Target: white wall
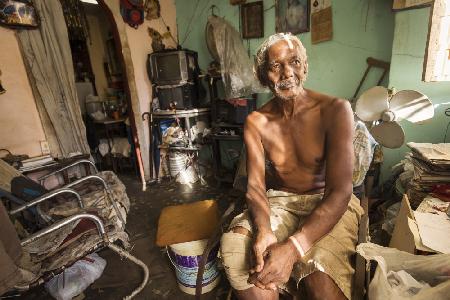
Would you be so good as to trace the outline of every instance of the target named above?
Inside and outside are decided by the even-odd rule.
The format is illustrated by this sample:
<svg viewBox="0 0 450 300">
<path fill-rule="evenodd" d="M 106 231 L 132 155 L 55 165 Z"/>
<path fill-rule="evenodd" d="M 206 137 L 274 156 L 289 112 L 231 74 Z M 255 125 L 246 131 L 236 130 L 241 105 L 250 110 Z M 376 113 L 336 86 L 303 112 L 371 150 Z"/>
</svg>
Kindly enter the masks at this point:
<svg viewBox="0 0 450 300">
<path fill-rule="evenodd" d="M 0 95 L 0 148 L 5 148 L 9 150 L 14 154 L 25 154 L 33 157 L 42 155 L 40 141 L 45 141 L 46 139 L 29 82 L 17 39 L 14 30 L 4 28 L 0 26 L 0 67 L 2 74 L 0 78 L 7 93 Z"/>
</svg>

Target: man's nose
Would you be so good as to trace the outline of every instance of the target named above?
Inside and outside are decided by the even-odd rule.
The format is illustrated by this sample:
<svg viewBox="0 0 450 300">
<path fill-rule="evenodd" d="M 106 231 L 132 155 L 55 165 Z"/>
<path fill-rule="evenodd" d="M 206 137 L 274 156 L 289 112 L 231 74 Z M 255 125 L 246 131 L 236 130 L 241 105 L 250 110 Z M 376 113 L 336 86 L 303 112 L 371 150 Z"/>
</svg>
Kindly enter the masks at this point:
<svg viewBox="0 0 450 300">
<path fill-rule="evenodd" d="M 282 75 L 283 79 L 287 79 L 293 77 L 294 74 L 293 69 L 289 64 L 283 66 L 283 70 Z"/>
</svg>

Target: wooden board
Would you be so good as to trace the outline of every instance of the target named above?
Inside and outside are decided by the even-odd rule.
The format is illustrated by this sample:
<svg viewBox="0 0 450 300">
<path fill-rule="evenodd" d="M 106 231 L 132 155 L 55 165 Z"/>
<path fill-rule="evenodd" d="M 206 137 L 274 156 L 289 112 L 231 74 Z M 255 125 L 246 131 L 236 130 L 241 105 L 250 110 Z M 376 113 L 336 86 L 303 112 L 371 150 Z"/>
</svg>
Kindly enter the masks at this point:
<svg viewBox="0 0 450 300">
<path fill-rule="evenodd" d="M 205 200 L 192 203 L 165 207 L 161 213 L 158 224 L 156 243 L 159 247 L 180 243 L 193 241 L 210 238 L 218 224 L 219 216 L 218 207 L 216 201 L 212 200 Z"/>
<path fill-rule="evenodd" d="M 393 3 L 393 9 L 394 11 L 399 10 L 408 9 L 426 7 L 424 6 L 428 6 L 434 1 L 432 0 L 394 0 Z"/>
</svg>

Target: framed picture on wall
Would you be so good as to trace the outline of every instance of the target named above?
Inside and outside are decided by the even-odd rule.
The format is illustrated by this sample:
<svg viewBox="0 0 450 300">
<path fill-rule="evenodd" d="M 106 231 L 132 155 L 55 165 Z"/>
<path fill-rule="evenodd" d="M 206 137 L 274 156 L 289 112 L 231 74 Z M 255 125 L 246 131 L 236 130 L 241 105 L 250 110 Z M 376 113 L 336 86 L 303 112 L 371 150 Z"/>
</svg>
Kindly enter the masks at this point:
<svg viewBox="0 0 450 300">
<path fill-rule="evenodd" d="M 38 27 L 39 23 L 39 19 L 36 11 L 33 5 L 31 0 L 0 0 L 0 25 L 11 27 L 26 27 L 33 28 Z"/>
<path fill-rule="evenodd" d="M 276 32 L 290 32 L 293 34 L 297 34 L 305 32 L 309 32 L 310 28 L 310 0 L 275 0 L 276 22 Z"/>
<path fill-rule="evenodd" d="M 242 34 L 242 38 L 259 38 L 264 36 L 264 24 L 263 13 L 264 15 L 263 1 L 258 1 L 250 3 L 241 5 L 241 12 Z"/>
</svg>

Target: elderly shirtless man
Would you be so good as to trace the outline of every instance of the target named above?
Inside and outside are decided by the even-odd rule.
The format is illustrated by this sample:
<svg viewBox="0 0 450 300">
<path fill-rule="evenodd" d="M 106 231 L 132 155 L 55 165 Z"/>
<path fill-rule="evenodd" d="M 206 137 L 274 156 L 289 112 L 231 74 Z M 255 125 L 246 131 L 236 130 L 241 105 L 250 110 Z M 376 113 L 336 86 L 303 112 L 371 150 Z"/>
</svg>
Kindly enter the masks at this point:
<svg viewBox="0 0 450 300">
<path fill-rule="evenodd" d="M 347 101 L 303 88 L 308 70 L 306 51 L 298 38 L 290 34 L 279 33 L 268 38 L 258 50 L 255 62 L 255 72 L 261 84 L 270 88 L 275 97 L 248 117 L 243 131 L 247 154 L 248 187 L 246 195 L 248 210 L 234 219 L 230 226 L 230 231 L 223 235 L 220 253 L 227 276 L 239 299 L 278 299 L 278 289 L 292 277 L 298 284 L 302 278 L 308 299 L 350 299 L 353 273 L 352 260 L 357 240 L 358 223 L 363 212 L 356 197 L 352 195 L 353 146 L 352 142 L 354 127 L 352 109 Z M 275 175 L 275 186 L 267 192 L 265 176 L 268 172 L 270 167 Z"/>
</svg>

